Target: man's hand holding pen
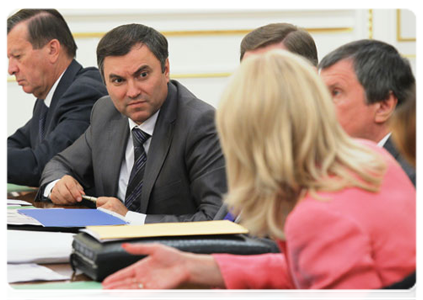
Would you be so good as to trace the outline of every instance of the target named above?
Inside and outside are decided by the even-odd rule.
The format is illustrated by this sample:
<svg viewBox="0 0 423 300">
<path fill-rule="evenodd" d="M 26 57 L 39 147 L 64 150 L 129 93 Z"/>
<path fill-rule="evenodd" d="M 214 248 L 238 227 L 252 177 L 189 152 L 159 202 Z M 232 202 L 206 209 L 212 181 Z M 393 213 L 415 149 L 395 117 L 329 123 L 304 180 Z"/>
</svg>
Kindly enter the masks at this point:
<svg viewBox="0 0 423 300">
<path fill-rule="evenodd" d="M 82 201 L 82 195 L 86 195 L 83 188 L 76 179 L 69 175 L 65 175 L 55 184 L 53 188 L 49 197 L 53 203 L 61 205 L 70 205 L 75 204 Z"/>
</svg>

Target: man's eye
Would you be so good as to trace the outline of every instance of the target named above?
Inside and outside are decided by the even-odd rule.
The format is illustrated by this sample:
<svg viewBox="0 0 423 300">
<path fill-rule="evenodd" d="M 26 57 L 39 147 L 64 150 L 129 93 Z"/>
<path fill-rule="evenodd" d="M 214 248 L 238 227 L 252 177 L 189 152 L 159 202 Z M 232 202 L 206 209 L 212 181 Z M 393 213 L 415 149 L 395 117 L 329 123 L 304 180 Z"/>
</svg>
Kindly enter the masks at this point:
<svg viewBox="0 0 423 300">
<path fill-rule="evenodd" d="M 144 78 L 148 76 L 148 72 L 141 72 L 140 75 L 141 78 Z"/>
<path fill-rule="evenodd" d="M 113 80 L 112 78 L 112 83 L 118 84 L 123 82 L 123 79 L 119 78 L 114 78 Z"/>
<path fill-rule="evenodd" d="M 331 95 L 332 93 L 332 97 L 336 97 L 337 96 L 341 93 L 338 89 L 334 89 L 333 91 L 332 89 Z"/>
</svg>

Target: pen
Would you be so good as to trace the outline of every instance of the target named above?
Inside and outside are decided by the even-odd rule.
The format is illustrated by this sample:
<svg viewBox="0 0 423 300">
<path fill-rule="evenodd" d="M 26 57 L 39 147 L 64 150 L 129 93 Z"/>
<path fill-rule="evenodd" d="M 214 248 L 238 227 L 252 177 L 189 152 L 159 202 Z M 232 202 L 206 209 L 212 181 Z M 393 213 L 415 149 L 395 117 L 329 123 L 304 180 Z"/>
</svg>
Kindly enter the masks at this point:
<svg viewBox="0 0 423 300">
<path fill-rule="evenodd" d="M 81 196 L 83 200 L 84 199 L 90 201 L 94 203 L 96 203 L 97 199 L 96 197 L 89 196 L 83 195 Z"/>
</svg>

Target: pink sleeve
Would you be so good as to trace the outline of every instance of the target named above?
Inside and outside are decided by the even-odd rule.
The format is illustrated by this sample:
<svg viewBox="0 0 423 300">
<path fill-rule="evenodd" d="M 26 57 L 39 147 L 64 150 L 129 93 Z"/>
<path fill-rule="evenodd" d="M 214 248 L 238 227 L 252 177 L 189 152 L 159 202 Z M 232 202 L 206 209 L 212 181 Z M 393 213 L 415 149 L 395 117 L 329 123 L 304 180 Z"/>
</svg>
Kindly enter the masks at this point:
<svg viewBox="0 0 423 300">
<path fill-rule="evenodd" d="M 249 255 L 212 254 L 219 267 L 227 289 L 289 289 L 294 288 L 290 277 L 287 270 L 286 260 L 284 255 L 280 253 L 271 254 Z"/>
<path fill-rule="evenodd" d="M 303 289 L 370 289 L 379 288 L 383 285 L 376 271 L 375 263 L 372 257 L 372 250 L 368 233 L 364 231 L 362 227 L 353 220 L 332 210 L 326 208 L 320 203 L 311 202 L 299 204 L 301 207 L 290 216 L 286 226 L 287 252 L 293 277 L 297 287 Z"/>
</svg>

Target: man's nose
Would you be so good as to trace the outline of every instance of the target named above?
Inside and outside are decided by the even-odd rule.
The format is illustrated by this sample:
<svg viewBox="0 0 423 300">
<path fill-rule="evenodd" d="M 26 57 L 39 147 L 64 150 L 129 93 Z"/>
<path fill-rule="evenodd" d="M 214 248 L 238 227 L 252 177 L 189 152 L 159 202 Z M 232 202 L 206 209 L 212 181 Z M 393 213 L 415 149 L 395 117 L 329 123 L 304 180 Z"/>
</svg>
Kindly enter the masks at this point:
<svg viewBox="0 0 423 300">
<path fill-rule="evenodd" d="M 134 99 L 138 97 L 140 95 L 141 91 L 139 87 L 137 85 L 134 80 L 129 80 L 128 83 L 127 96 L 132 99 Z"/>
<path fill-rule="evenodd" d="M 8 69 L 8 73 L 11 75 L 15 75 L 16 74 L 18 70 L 18 66 L 17 65 L 14 61 L 13 59 L 9 59 Z"/>
</svg>

